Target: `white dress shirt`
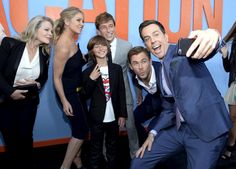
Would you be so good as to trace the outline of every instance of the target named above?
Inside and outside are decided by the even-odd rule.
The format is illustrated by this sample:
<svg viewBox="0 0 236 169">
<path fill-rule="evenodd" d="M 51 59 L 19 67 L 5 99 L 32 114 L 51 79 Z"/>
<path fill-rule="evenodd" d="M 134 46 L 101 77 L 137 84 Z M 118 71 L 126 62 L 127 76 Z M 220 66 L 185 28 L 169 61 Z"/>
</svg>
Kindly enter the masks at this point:
<svg viewBox="0 0 236 169">
<path fill-rule="evenodd" d="M 14 81 L 14 85 L 12 86 L 16 86 L 16 82 L 19 81 L 24 81 L 25 79 L 29 79 L 34 80 L 38 78 L 40 73 L 39 53 L 39 49 L 38 47 L 35 55 L 31 61 L 29 59 L 28 51 L 26 47 L 25 47 L 20 63 L 18 67 Z"/>
<path fill-rule="evenodd" d="M 112 60 L 114 60 L 116 51 L 117 39 L 118 38 L 114 38 L 114 40 L 110 43 L 111 47 L 110 48 L 111 50 Z"/>
</svg>

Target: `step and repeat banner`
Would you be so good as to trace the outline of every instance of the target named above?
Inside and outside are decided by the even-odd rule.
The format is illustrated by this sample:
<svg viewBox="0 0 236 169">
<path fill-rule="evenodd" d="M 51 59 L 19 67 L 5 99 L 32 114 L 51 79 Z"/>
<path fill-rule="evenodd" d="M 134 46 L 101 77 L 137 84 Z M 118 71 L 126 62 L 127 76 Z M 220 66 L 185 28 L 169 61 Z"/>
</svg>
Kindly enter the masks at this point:
<svg viewBox="0 0 236 169">
<path fill-rule="evenodd" d="M 42 0 L 38 1 L 32 0 L 2 0 L 0 3 L 0 22 L 4 28 L 7 36 L 15 36 L 23 30 L 29 19 L 37 15 L 45 15 L 50 17 L 54 20 L 58 18 L 61 10 L 69 6 L 75 6 L 80 8 L 85 14 L 85 23 L 84 28 L 78 39 L 83 54 L 87 52 L 86 47 L 89 39 L 96 34 L 96 29 L 94 24 L 95 18 L 99 13 L 106 11 L 112 14 L 116 21 L 116 29 L 118 37 L 128 40 L 134 46 L 143 44 L 139 37 L 138 28 L 139 24 L 144 20 L 149 19 L 156 19 L 163 23 L 169 36 L 170 43 L 176 43 L 178 38 L 187 36 L 192 30 L 199 29 L 214 28 L 218 30 L 223 37 L 227 34 L 233 24 L 236 20 L 236 14 L 235 10 L 236 0 L 49 0 Z M 55 95 L 55 91 L 53 86 L 52 73 L 53 54 L 50 59 L 49 78 L 40 95 L 41 99 L 38 110 L 34 131 L 34 139 L 36 143 L 45 141 L 49 144 L 53 144 L 64 138 L 70 137 L 70 131 L 68 122 L 60 108 Z M 217 54 L 214 58 L 206 62 L 207 65 L 222 95 L 226 92 L 228 81 L 228 74 L 224 71 L 222 63 L 221 55 Z M 4 145 L 0 135 L 0 147 Z"/>
</svg>

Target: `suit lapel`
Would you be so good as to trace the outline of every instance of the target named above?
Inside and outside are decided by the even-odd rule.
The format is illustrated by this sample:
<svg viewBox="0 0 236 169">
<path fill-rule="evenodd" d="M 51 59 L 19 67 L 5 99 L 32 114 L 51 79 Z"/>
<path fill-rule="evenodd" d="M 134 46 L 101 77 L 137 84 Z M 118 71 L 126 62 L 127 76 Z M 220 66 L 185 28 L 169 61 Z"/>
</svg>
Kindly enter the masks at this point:
<svg viewBox="0 0 236 169">
<path fill-rule="evenodd" d="M 110 93 L 112 93 L 113 85 L 115 83 L 113 83 L 115 79 L 114 78 L 114 74 L 115 70 L 114 72 L 112 64 L 109 63 L 108 65 L 109 79 Z"/>
<path fill-rule="evenodd" d="M 21 59 L 22 58 L 25 47 L 26 44 L 24 43 L 23 42 L 21 46 L 20 44 L 20 46 L 17 50 L 17 52 L 15 52 L 15 56 L 16 55 L 14 59 L 15 60 L 14 63 L 15 61 L 14 68 L 15 72 L 16 72 L 20 63 Z"/>
<path fill-rule="evenodd" d="M 174 68 L 169 66 L 173 66 L 172 62 L 173 63 L 176 61 L 174 61 L 175 59 L 174 58 L 176 54 L 176 46 L 172 45 L 169 45 L 169 47 L 167 51 L 166 55 L 163 61 L 163 64 L 165 68 L 165 72 L 167 77 L 166 78 L 167 83 L 169 84 L 169 87 L 173 95 L 173 89 L 172 74 L 171 70 Z M 174 64 L 175 66 L 176 64 L 176 63 Z"/>
<path fill-rule="evenodd" d="M 160 66 L 156 68 L 155 71 L 157 77 L 158 77 L 157 81 L 157 85 L 158 85 L 163 96 L 165 95 L 164 88 L 163 90 L 162 77 L 162 69 L 161 71 L 162 67 Z"/>
<path fill-rule="evenodd" d="M 154 69 L 156 78 L 156 85 L 160 88 L 161 87 L 160 83 L 161 79 L 160 81 L 161 75 L 160 77 L 161 66 L 159 66 L 159 62 L 152 62 L 152 65 Z"/>
<path fill-rule="evenodd" d="M 97 79 L 98 81 L 98 87 L 104 96 L 105 96 L 105 93 L 103 83 L 102 76 L 101 76 Z"/>
<path fill-rule="evenodd" d="M 119 59 L 118 55 L 119 57 L 119 50 L 120 52 L 119 47 L 120 45 L 119 44 L 120 42 L 118 38 L 117 37 L 116 47 L 115 56 L 114 57 L 114 61 L 112 62 L 117 63 L 116 59 L 117 60 L 118 57 Z"/>
<path fill-rule="evenodd" d="M 97 84 L 99 89 L 102 93 L 105 97 L 105 95 L 104 88 L 102 78 L 102 76 L 100 75 L 97 80 Z M 94 65 L 91 65 L 88 75 L 89 76 L 94 69 L 96 65 L 97 64 L 92 64 Z"/>
<path fill-rule="evenodd" d="M 42 47 L 40 47 L 39 50 L 39 55 L 40 69 L 40 75 L 39 75 L 40 77 L 43 73 L 44 69 L 44 63 L 45 63 L 47 62 L 43 62 L 45 61 L 43 60 L 47 58 L 45 57 L 44 56 L 42 52 Z"/>
<path fill-rule="evenodd" d="M 171 81 L 171 75 L 170 66 L 173 66 L 172 61 L 173 63 L 175 59 L 174 58 L 176 54 L 176 49 L 175 51 L 176 46 L 172 45 L 169 45 L 169 47 L 167 51 L 166 55 L 163 61 L 163 62 L 165 69 L 167 75 L 169 80 Z"/>
</svg>

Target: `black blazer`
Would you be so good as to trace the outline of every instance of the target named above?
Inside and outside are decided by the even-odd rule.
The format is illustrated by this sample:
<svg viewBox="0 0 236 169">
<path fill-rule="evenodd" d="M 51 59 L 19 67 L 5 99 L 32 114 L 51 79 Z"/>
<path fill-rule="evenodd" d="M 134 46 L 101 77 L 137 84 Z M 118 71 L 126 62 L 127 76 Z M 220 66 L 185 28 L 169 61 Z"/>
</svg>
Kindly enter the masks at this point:
<svg viewBox="0 0 236 169">
<path fill-rule="evenodd" d="M 8 98 L 14 91 L 13 85 L 16 74 L 16 72 L 20 63 L 26 43 L 16 39 L 8 37 L 5 37 L 2 41 L 1 45 L 0 46 L 0 97 L 1 95 Z M 44 85 L 47 79 L 48 75 L 48 67 L 49 55 L 45 52 L 42 51 L 42 47 L 41 46 L 39 50 L 40 68 L 40 73 L 39 78 L 35 80 L 40 83 L 41 87 Z"/>
<path fill-rule="evenodd" d="M 93 65 L 87 68 L 83 73 L 83 84 L 84 88 L 87 98 L 91 98 L 88 116 L 88 119 L 91 124 L 99 124 L 103 123 L 104 115 L 105 115 L 106 101 L 103 84 L 101 76 L 96 80 L 92 80 L 89 76 L 95 66 L 95 64 L 93 64 Z M 119 65 L 109 62 L 108 65 L 109 74 L 109 78 L 111 94 L 112 103 L 116 120 L 120 117 L 122 117 L 126 118 L 127 116 L 126 101 L 125 94 L 125 90 L 123 76 L 122 69 Z"/>
</svg>

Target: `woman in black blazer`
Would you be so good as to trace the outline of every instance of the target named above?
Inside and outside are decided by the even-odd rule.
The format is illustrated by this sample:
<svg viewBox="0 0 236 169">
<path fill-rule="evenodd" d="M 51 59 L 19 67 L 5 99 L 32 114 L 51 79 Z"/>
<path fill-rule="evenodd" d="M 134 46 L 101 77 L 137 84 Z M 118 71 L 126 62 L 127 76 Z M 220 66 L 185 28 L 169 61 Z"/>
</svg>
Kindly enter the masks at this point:
<svg viewBox="0 0 236 169">
<path fill-rule="evenodd" d="M 90 130 L 90 152 L 89 169 L 99 168 L 100 162 L 102 157 L 103 149 L 103 140 L 105 134 L 106 155 L 108 163 L 108 169 L 115 169 L 117 165 L 117 139 L 119 132 L 119 126 L 124 128 L 125 120 L 127 116 L 125 90 L 122 70 L 121 66 L 112 63 L 107 61 L 107 57 L 110 52 L 110 45 L 104 37 L 97 35 L 90 40 L 87 46 L 90 56 L 94 62 L 92 66 L 88 67 L 83 73 L 84 87 L 86 95 L 91 99 L 89 108 L 88 119 Z"/>
<path fill-rule="evenodd" d="M 33 130 L 34 124 L 36 118 L 37 106 L 39 102 L 39 96 L 38 91 L 46 82 L 48 73 L 49 45 L 52 39 L 52 34 L 53 22 L 50 18 L 43 16 L 36 16 L 30 20 L 25 30 L 21 35 L 19 39 L 9 38 L 11 37 L 5 37 L 2 41 L 0 48 L 0 95 L 1 99 L 0 106 L 0 127 L 3 137 L 10 159 L 8 168 L 28 168 L 32 169 Z M 30 85 L 31 87 L 27 86 L 25 85 Z"/>
</svg>

